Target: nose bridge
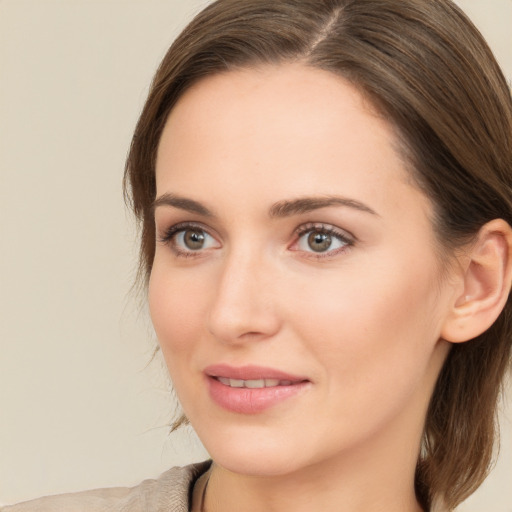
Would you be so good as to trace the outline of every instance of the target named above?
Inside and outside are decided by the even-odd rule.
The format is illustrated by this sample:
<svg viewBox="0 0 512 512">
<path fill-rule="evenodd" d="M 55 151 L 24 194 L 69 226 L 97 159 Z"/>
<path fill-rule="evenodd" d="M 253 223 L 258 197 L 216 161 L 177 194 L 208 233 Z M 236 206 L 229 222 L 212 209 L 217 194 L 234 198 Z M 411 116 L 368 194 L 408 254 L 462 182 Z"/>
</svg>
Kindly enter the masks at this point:
<svg viewBox="0 0 512 512">
<path fill-rule="evenodd" d="M 254 246 L 249 243 L 228 252 L 222 262 L 216 288 L 213 292 L 213 296 L 209 319 L 209 330 L 217 338 L 225 342 L 233 342 L 246 339 L 248 334 L 262 338 L 272 335 L 278 328 L 278 320 L 274 302 L 275 298 L 272 292 L 272 285 L 273 281 L 271 265 L 263 251 L 255 250 Z"/>
</svg>

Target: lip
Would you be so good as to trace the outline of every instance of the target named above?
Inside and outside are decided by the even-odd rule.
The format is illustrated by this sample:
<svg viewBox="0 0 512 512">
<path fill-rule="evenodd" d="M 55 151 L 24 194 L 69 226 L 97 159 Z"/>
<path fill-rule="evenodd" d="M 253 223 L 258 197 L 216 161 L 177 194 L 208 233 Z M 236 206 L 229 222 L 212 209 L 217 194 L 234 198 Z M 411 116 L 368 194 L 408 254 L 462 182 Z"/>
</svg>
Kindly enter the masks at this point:
<svg viewBox="0 0 512 512">
<path fill-rule="evenodd" d="M 261 366 L 249 365 L 239 367 L 235 367 L 225 364 L 217 364 L 215 365 L 210 365 L 204 369 L 204 373 L 210 377 L 221 377 L 233 379 L 249 380 L 268 379 L 274 379 L 290 381 L 296 383 L 309 380 L 307 377 L 294 375 L 275 369 Z"/>
<path fill-rule="evenodd" d="M 258 414 L 283 402 L 297 395 L 310 386 L 311 382 L 306 378 L 271 368 L 251 365 L 238 367 L 233 367 L 225 364 L 209 365 L 204 371 L 210 396 L 215 403 L 227 411 L 243 414 Z M 255 380 L 270 379 L 289 382 L 290 384 L 259 388 L 233 387 L 219 382 L 218 378 L 242 380 Z"/>
</svg>

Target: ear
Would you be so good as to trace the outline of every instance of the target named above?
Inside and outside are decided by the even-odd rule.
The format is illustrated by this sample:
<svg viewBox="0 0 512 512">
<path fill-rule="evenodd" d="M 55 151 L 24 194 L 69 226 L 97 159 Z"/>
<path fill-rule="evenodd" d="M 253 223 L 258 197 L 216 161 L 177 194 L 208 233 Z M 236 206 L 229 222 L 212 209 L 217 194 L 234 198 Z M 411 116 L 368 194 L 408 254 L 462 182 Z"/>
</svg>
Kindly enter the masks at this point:
<svg viewBox="0 0 512 512">
<path fill-rule="evenodd" d="M 474 338 L 487 330 L 496 320 L 505 306 L 511 288 L 512 276 L 512 230 L 509 224 L 501 219 L 496 219 L 482 226 L 477 236 L 476 240 L 464 254 L 460 277 L 460 284 L 441 332 L 441 337 L 447 341 L 454 343 L 464 342 Z"/>
</svg>

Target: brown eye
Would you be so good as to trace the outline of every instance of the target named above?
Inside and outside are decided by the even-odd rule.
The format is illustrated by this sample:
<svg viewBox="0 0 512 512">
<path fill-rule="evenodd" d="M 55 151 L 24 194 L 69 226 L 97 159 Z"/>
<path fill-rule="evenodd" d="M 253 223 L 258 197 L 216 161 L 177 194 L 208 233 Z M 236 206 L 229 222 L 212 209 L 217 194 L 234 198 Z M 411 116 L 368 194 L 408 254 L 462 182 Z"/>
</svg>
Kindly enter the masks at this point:
<svg viewBox="0 0 512 512">
<path fill-rule="evenodd" d="M 330 248 L 332 244 L 332 240 L 331 236 L 327 233 L 318 232 L 313 230 L 308 236 L 307 241 L 309 248 L 315 252 L 325 252 Z"/>
<path fill-rule="evenodd" d="M 321 224 L 310 224 L 302 225 L 298 231 L 298 239 L 291 248 L 293 250 L 309 253 L 309 255 L 326 256 L 334 256 L 345 249 L 354 245 L 354 238 L 349 233 L 334 226 Z"/>
<path fill-rule="evenodd" d="M 203 231 L 198 229 L 188 229 L 183 232 L 183 243 L 186 247 L 188 249 L 193 251 L 200 250 L 204 247 L 205 243 L 205 235 Z"/>
<path fill-rule="evenodd" d="M 179 256 L 190 255 L 194 254 L 198 255 L 210 249 L 220 248 L 221 244 L 211 235 L 204 229 L 199 226 L 183 224 L 179 224 L 170 227 L 165 236 L 161 238 L 161 242 L 169 245 L 174 252 Z"/>
</svg>

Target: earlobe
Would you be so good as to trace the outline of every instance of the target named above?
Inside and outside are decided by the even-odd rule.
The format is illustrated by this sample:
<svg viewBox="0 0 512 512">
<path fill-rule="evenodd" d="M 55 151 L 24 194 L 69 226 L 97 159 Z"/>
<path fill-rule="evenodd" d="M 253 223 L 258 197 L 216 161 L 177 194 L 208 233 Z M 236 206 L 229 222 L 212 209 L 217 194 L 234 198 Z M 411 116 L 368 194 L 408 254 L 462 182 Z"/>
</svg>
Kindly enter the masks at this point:
<svg viewBox="0 0 512 512">
<path fill-rule="evenodd" d="M 465 255 L 465 262 L 461 278 L 463 291 L 456 297 L 443 327 L 441 335 L 446 341 L 457 343 L 470 340 L 486 331 L 496 320 L 505 306 L 511 288 L 512 274 L 512 229 L 508 223 L 501 219 L 496 219 L 482 226 L 475 241 Z"/>
</svg>

